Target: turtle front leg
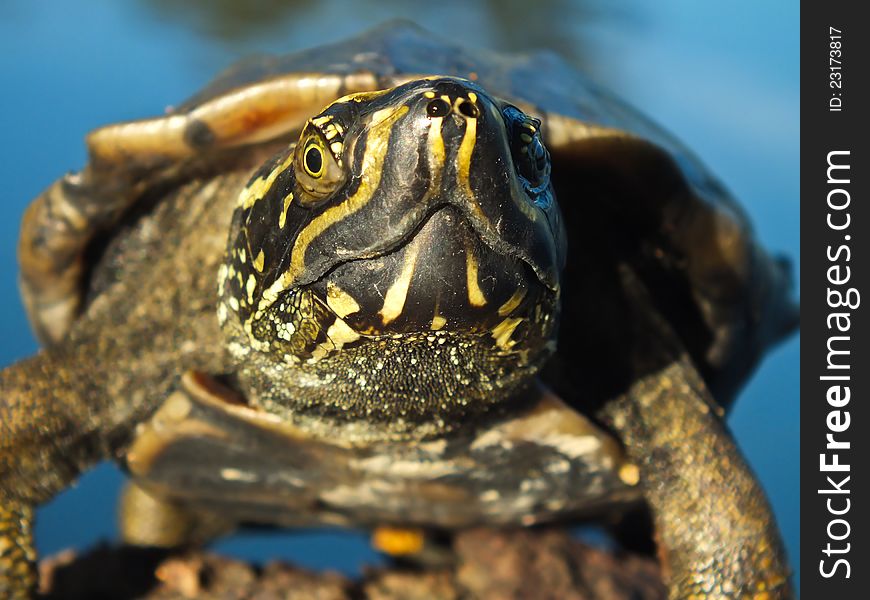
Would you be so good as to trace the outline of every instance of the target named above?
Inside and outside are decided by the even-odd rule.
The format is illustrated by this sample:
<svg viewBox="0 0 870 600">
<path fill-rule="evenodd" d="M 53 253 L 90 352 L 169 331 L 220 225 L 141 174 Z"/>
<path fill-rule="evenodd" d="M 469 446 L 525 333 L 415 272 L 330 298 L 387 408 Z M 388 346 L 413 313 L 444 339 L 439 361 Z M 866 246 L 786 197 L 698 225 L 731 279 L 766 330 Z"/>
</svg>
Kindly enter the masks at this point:
<svg viewBox="0 0 870 600">
<path fill-rule="evenodd" d="M 630 458 L 640 466 L 647 500 L 652 508 L 662 564 L 669 584 L 670 598 L 753 598 L 757 600 L 793 598 L 785 554 L 771 509 L 761 488 L 721 421 L 708 402 L 706 388 L 694 368 L 683 359 L 638 381 L 626 396 L 605 409 L 606 420 L 621 434 Z"/>
<path fill-rule="evenodd" d="M 110 436 L 105 434 L 98 413 L 75 377 L 56 353 L 44 352 L 4 369 L 0 374 L 0 599 L 29 597 L 35 585 L 35 570 L 33 564 L 36 556 L 32 539 L 33 509 L 69 485 L 80 472 L 110 454 Z"/>
<path fill-rule="evenodd" d="M 637 297 L 635 323 L 637 329 L 634 366 L 638 373 L 627 393 L 605 405 L 600 415 L 621 436 L 630 459 L 639 466 L 647 500 L 652 510 L 660 556 L 672 599 L 743 599 L 768 600 L 793 598 L 786 557 L 771 508 L 764 493 L 722 421 L 722 413 L 673 332 L 652 308 L 648 298 Z"/>
</svg>

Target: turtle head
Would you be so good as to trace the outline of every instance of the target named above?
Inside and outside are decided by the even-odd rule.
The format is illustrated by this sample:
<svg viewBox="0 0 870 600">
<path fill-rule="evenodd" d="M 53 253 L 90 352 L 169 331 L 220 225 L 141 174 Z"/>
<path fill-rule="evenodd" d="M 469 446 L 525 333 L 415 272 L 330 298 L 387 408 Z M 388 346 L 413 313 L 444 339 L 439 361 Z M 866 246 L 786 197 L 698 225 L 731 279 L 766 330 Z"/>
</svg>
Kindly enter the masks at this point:
<svg viewBox="0 0 870 600">
<path fill-rule="evenodd" d="M 417 80 L 389 90 L 356 94 L 338 100 L 307 122 L 297 143 L 265 165 L 242 192 L 220 278 L 219 318 L 229 335 L 229 348 L 250 376 L 253 395 L 276 407 L 285 405 L 352 417 L 363 414 L 384 420 L 416 421 L 471 412 L 506 399 L 527 383 L 554 348 L 564 236 L 550 180 L 550 161 L 540 136 L 540 123 L 466 80 L 445 77 Z"/>
</svg>

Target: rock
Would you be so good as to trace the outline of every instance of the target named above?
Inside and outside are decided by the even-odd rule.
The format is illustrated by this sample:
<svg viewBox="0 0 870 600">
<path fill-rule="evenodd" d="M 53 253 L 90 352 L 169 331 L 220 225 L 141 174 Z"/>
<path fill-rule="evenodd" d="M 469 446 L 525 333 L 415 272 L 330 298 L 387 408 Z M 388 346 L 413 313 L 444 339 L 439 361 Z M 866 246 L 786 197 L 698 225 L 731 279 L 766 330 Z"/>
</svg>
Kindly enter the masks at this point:
<svg viewBox="0 0 870 600">
<path fill-rule="evenodd" d="M 45 559 L 40 566 L 41 588 L 47 600 L 109 599 L 184 600 L 195 598 L 218 600 L 462 600 L 477 598 L 489 600 L 593 600 L 650 600 L 667 598 L 658 565 L 652 558 L 639 555 L 612 553 L 588 546 L 559 529 L 497 531 L 478 528 L 457 534 L 453 543 L 455 563 L 449 566 L 418 568 L 403 566 L 369 569 L 356 581 L 334 572 L 313 572 L 282 563 L 271 563 L 261 568 L 246 562 L 201 551 L 173 554 L 160 550 L 103 546 L 79 556 L 67 552 Z"/>
</svg>

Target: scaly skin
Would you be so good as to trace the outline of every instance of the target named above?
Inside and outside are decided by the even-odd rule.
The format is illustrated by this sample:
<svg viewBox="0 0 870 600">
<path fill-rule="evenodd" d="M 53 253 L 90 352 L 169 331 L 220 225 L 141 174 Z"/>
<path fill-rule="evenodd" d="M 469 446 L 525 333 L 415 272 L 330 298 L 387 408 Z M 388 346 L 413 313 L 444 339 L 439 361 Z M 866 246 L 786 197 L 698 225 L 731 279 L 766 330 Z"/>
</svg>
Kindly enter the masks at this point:
<svg viewBox="0 0 870 600">
<path fill-rule="evenodd" d="M 35 552 L 33 544 L 33 506 L 45 501 L 64 488 L 79 471 L 90 463 L 89 456 L 93 452 L 84 441 L 91 437 L 82 429 L 81 438 L 73 420 L 85 418 L 88 407 L 71 388 L 63 385 L 67 371 L 54 369 L 50 359 L 43 353 L 0 372 L 0 389 L 3 395 L 0 405 L 0 599 L 27 599 L 36 585 Z M 58 376 L 58 388 L 50 388 L 54 374 Z M 51 403 L 33 402 L 42 398 L 51 398 Z"/>
<path fill-rule="evenodd" d="M 775 600 L 793 598 L 785 553 L 768 500 L 725 426 L 722 413 L 670 327 L 651 308 L 651 304 L 629 275 L 627 287 L 635 298 L 632 326 L 638 343 L 632 346 L 635 381 L 623 395 L 605 404 L 598 415 L 619 434 L 631 459 L 639 466 L 646 500 L 652 510 L 657 542 L 670 598 Z"/>
<path fill-rule="evenodd" d="M 757 600 L 792 598 L 785 556 L 768 502 L 738 449 L 725 431 L 725 426 L 705 400 L 709 399 L 705 386 L 689 362 L 684 359 L 638 381 L 625 398 L 608 406 L 605 413 L 626 444 L 629 455 L 640 467 L 645 488 L 645 496 L 653 511 L 661 559 L 668 579 L 671 598 L 753 598 Z"/>
<path fill-rule="evenodd" d="M 5 500 L 0 503 L 0 597 L 4 600 L 26 600 L 36 585 L 35 553 L 33 545 L 33 508 L 28 504 Z"/>
</svg>

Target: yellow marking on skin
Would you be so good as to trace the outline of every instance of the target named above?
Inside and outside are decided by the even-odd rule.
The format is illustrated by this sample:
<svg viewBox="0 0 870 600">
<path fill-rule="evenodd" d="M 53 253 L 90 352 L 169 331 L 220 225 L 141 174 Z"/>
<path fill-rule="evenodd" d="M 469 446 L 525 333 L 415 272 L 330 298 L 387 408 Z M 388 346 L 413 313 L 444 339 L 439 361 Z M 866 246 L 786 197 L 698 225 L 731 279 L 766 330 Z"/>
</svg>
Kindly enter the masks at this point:
<svg viewBox="0 0 870 600">
<path fill-rule="evenodd" d="M 472 92 L 469 92 L 468 95 L 469 100 L 473 103 L 476 103 L 477 101 L 477 97 L 476 93 Z"/>
<path fill-rule="evenodd" d="M 527 290 L 521 287 L 517 289 L 514 293 L 498 310 L 498 315 L 503 317 L 508 315 L 517 308 L 525 297 Z"/>
<path fill-rule="evenodd" d="M 223 288 L 226 282 L 228 273 L 228 266 L 224 263 L 220 265 L 218 273 L 218 287 Z"/>
<path fill-rule="evenodd" d="M 253 262 L 253 265 L 257 272 L 262 273 L 264 266 L 264 262 L 265 258 L 264 255 L 264 251 L 261 249 Z"/>
<path fill-rule="evenodd" d="M 338 135 L 338 131 L 332 123 L 331 125 L 324 129 L 323 133 L 325 138 L 329 141 Z"/>
<path fill-rule="evenodd" d="M 240 192 L 239 204 L 243 209 L 247 209 L 254 205 L 257 201 L 261 200 L 273 185 L 278 176 L 291 166 L 294 158 L 294 153 L 291 152 L 285 160 L 265 177 L 262 176 L 253 181 Z"/>
<path fill-rule="evenodd" d="M 246 290 L 247 294 L 248 302 L 252 304 L 253 302 L 253 295 L 256 288 L 256 280 L 253 274 L 250 274 L 247 281 L 246 286 Z"/>
<path fill-rule="evenodd" d="M 468 197 L 473 199 L 475 196 L 471 190 L 469 176 L 471 159 L 476 140 L 476 125 L 477 119 L 473 118 L 466 119 L 466 129 L 457 155 L 458 167 L 458 175 L 459 183 L 465 187 Z"/>
<path fill-rule="evenodd" d="M 436 295 L 432 321 L 430 327 L 431 330 L 436 331 L 441 330 L 446 324 L 446 318 L 440 314 L 440 293 Z"/>
<path fill-rule="evenodd" d="M 334 143 L 330 144 L 330 149 L 335 156 L 336 156 L 340 155 L 343 147 L 343 144 L 340 142 L 332 142 Z"/>
<path fill-rule="evenodd" d="M 305 362 L 309 364 L 313 364 L 328 356 L 337 349 L 330 339 L 327 340 L 317 345 L 311 353 L 311 356 Z"/>
<path fill-rule="evenodd" d="M 289 192 L 285 197 L 283 201 L 283 208 L 281 213 L 279 217 L 279 228 L 283 229 L 286 223 L 287 213 L 289 207 L 293 199 L 293 193 Z"/>
<path fill-rule="evenodd" d="M 404 105 L 399 107 L 390 107 L 379 110 L 373 113 L 368 126 L 371 131 L 389 119 L 389 125 L 392 125 L 393 122 L 409 111 L 409 107 Z M 389 138 L 389 130 L 378 129 L 378 133 L 386 133 L 386 137 L 384 141 Z M 365 149 L 368 150 L 368 145 Z"/>
<path fill-rule="evenodd" d="M 485 296 L 479 285 L 478 276 L 479 264 L 472 248 L 469 246 L 466 250 L 466 271 L 467 287 L 469 303 L 475 307 L 481 307 L 486 305 L 487 301 Z"/>
<path fill-rule="evenodd" d="M 488 220 L 476 200 L 476 196 L 471 188 L 470 177 L 469 178 L 471 160 L 476 140 L 476 133 L 477 118 L 466 118 L 466 127 L 461 144 L 457 152 L 457 176 L 458 184 L 464 188 L 465 193 L 478 217 L 488 224 Z"/>
<path fill-rule="evenodd" d="M 315 117 L 310 119 L 310 123 L 316 127 L 320 128 L 328 123 L 333 119 L 333 115 L 322 115 L 324 116 Z"/>
<path fill-rule="evenodd" d="M 343 345 L 357 340 L 361 337 L 360 333 L 349 326 L 346 322 L 341 319 L 337 319 L 328 329 L 326 335 L 335 345 L 337 349 L 340 349 Z"/>
<path fill-rule="evenodd" d="M 219 324 L 223 325 L 226 321 L 228 316 L 227 306 L 222 302 L 217 305 L 217 313 Z"/>
<path fill-rule="evenodd" d="M 442 329 L 446 324 L 446 318 L 441 315 L 436 313 L 433 317 L 431 324 L 430 329 L 437 331 Z"/>
<path fill-rule="evenodd" d="M 348 94 L 337 99 L 330 103 L 324 110 L 328 110 L 330 106 L 351 102 L 351 101 L 359 103 L 369 101 L 385 94 L 391 90 L 391 88 L 386 89 L 363 91 Z M 340 125 L 336 124 L 336 126 L 340 128 Z M 330 114 L 329 119 L 333 118 Z"/>
<path fill-rule="evenodd" d="M 263 294 L 260 306 L 261 311 L 277 299 L 281 292 L 288 288 L 305 269 L 304 257 L 308 247 L 323 231 L 358 211 L 369 202 L 380 184 L 386 152 L 393 124 L 408 112 L 408 106 L 404 105 L 399 107 L 381 110 L 374 114 L 361 166 L 361 181 L 355 194 L 340 204 L 330 207 L 311 221 L 298 235 L 291 251 L 291 262 L 286 271 Z"/>
<path fill-rule="evenodd" d="M 239 258 L 239 260 L 242 264 L 246 262 L 246 251 L 244 247 L 240 247 L 242 248 L 239 248 L 237 253 Z"/>
<path fill-rule="evenodd" d="M 445 146 L 441 131 L 443 117 L 436 117 L 431 120 L 427 141 L 433 175 L 431 184 L 429 187 L 430 191 L 440 188 L 441 174 L 446 158 Z"/>
<path fill-rule="evenodd" d="M 510 339 L 516 328 L 523 320 L 522 318 L 507 318 L 502 321 L 492 329 L 491 334 L 495 341 L 496 345 L 504 350 L 509 350 L 514 346 L 516 342 Z"/>
<path fill-rule="evenodd" d="M 346 103 L 350 101 L 358 102 L 365 102 L 376 98 L 390 91 L 388 87 L 387 89 L 358 92 L 346 95 L 334 101 L 330 106 L 337 104 Z"/>
<path fill-rule="evenodd" d="M 434 99 L 436 95 L 433 91 L 427 91 L 425 92 L 424 93 L 424 97 L 431 99 Z"/>
<path fill-rule="evenodd" d="M 338 317 L 343 318 L 350 314 L 360 311 L 360 306 L 350 294 L 331 281 L 327 281 L 327 304 Z"/>
<path fill-rule="evenodd" d="M 637 485 L 640 480 L 640 473 L 639 469 L 635 464 L 627 463 L 620 466 L 618 473 L 619 477 L 626 485 L 633 486 Z"/>
<path fill-rule="evenodd" d="M 402 313 L 406 300 L 408 291 L 415 269 L 419 248 L 419 244 L 414 240 L 407 247 L 404 259 L 402 270 L 395 282 L 391 285 L 384 297 L 384 303 L 382 308 L 379 312 L 383 324 L 386 325 L 394 320 Z"/>
</svg>

